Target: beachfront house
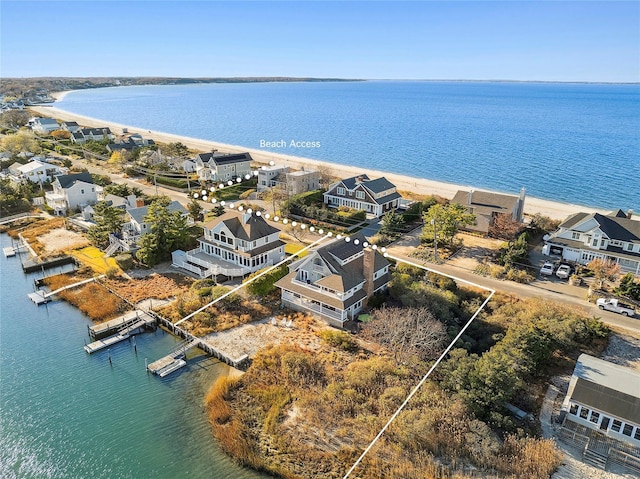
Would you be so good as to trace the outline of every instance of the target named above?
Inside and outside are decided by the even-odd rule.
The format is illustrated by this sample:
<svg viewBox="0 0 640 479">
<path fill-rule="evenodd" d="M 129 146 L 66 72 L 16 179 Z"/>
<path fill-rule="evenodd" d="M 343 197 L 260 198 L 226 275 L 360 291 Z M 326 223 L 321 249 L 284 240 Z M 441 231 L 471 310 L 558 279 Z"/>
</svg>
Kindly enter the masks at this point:
<svg viewBox="0 0 640 479">
<path fill-rule="evenodd" d="M 367 300 L 375 293 L 386 289 L 389 281 L 389 262 L 376 250 L 363 246 L 366 240 L 362 235 L 354 235 L 347 240 L 337 239 L 326 245 L 313 250 L 305 257 L 289 265 L 289 274 L 277 282 L 276 286 L 281 289 L 281 299 L 284 306 L 295 310 L 306 311 L 319 316 L 333 326 L 342 328 L 347 321 L 354 319 L 366 304 Z"/>
<path fill-rule="evenodd" d="M 640 374 L 637 370 L 619 365 L 581 353 L 576 363 L 561 410 L 560 417 L 562 424 L 559 437 L 568 443 L 576 445 L 582 453 L 584 461 L 601 468 L 605 468 L 613 462 L 635 465 L 635 472 L 640 471 Z"/>
<path fill-rule="evenodd" d="M 323 195 L 324 203 L 329 207 L 337 208 L 341 206 L 345 206 L 354 209 L 366 211 L 368 215 L 379 217 L 388 212 L 397 208 L 400 204 L 401 200 L 401 196 L 397 191 L 396 186 L 383 177 L 372 180 L 365 174 L 361 174 L 353 177 L 341 180 L 331 185 Z"/>
<path fill-rule="evenodd" d="M 14 163 L 9 167 L 10 180 L 15 183 L 19 183 L 25 181 L 29 181 L 33 183 L 38 183 L 42 185 L 42 183 L 52 181 L 55 176 L 66 173 L 67 169 L 56 165 L 36 160 L 33 160 L 26 164 Z"/>
<path fill-rule="evenodd" d="M 82 210 L 85 206 L 97 203 L 97 190 L 90 173 L 86 172 L 55 176 L 52 183 L 53 191 L 45 193 L 45 200 L 48 206 L 53 209 L 55 215 L 66 215 L 69 211 Z"/>
<path fill-rule="evenodd" d="M 597 258 L 612 261 L 618 264 L 623 272 L 630 272 L 640 276 L 640 221 L 633 218 L 633 212 L 618 210 L 607 215 L 581 212 L 570 216 L 559 225 L 558 229 L 546 238 L 542 254 L 553 256 L 560 256 L 563 260 L 570 261 L 585 265 Z"/>
<path fill-rule="evenodd" d="M 33 131 L 40 134 L 48 134 L 56 130 L 60 129 L 60 126 L 55 119 L 49 118 L 33 118 L 29 123 Z"/>
<path fill-rule="evenodd" d="M 283 260 L 285 255 L 284 244 L 279 238 L 279 230 L 265 221 L 259 214 L 248 211 L 239 211 L 231 210 L 204 225 L 204 236 L 199 239 L 199 247 L 187 252 L 179 250 L 173 252 L 173 265 L 192 272 L 203 278 L 210 277 L 217 279 L 226 278 L 240 277 L 259 270 Z"/>
<path fill-rule="evenodd" d="M 200 180 L 205 181 L 226 181 L 252 174 L 250 166 L 253 160 L 249 153 L 231 154 L 222 154 L 211 152 L 213 153 L 206 153 L 198 154 L 195 159 L 196 167 L 196 171 Z"/>
<path fill-rule="evenodd" d="M 318 171 L 314 170 L 305 170 L 304 168 L 298 171 L 291 171 L 288 167 L 282 166 L 274 165 L 262 167 L 258 172 L 258 177 L 257 190 L 260 192 L 275 188 L 285 191 L 289 195 L 295 195 L 310 191 L 316 190 L 320 188 L 320 175 Z"/>
<path fill-rule="evenodd" d="M 81 129 L 77 122 L 73 121 L 66 121 L 68 122 L 63 122 L 61 125 L 61 129 L 69 132 L 70 133 L 74 133 Z"/>
<path fill-rule="evenodd" d="M 490 192 L 469 190 L 470 191 L 458 190 L 451 202 L 465 206 L 469 212 L 476 216 L 476 220 L 475 224 L 464 227 L 464 230 L 484 234 L 488 234 L 498 215 L 508 215 L 512 221 L 522 224 L 526 191 L 523 187 L 518 196 L 502 194 Z"/>
<path fill-rule="evenodd" d="M 72 143 L 79 144 L 83 144 L 89 141 L 94 141 L 113 140 L 115 137 L 111 131 L 109 127 L 102 127 L 100 128 L 81 128 L 71 133 L 70 139 Z"/>
</svg>

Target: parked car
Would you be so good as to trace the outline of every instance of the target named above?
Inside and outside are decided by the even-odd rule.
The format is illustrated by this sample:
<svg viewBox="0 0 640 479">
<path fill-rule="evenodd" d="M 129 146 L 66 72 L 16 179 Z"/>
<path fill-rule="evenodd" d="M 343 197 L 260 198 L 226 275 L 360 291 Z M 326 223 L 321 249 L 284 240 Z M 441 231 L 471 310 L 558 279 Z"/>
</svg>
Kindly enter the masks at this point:
<svg viewBox="0 0 640 479">
<path fill-rule="evenodd" d="M 571 274 L 571 267 L 568 265 L 560 265 L 555 274 L 558 278 L 563 279 L 567 279 Z"/>
<path fill-rule="evenodd" d="M 541 268 L 540 270 L 540 274 L 544 276 L 549 276 L 553 274 L 555 267 L 554 269 L 554 264 L 550 262 L 545 262 Z"/>
<path fill-rule="evenodd" d="M 632 317 L 635 315 L 635 311 L 633 307 L 629 305 L 625 304 L 614 298 L 599 298 L 596 302 L 597 306 L 602 310 L 606 310 L 610 311 L 615 312 L 622 315 Z"/>
</svg>

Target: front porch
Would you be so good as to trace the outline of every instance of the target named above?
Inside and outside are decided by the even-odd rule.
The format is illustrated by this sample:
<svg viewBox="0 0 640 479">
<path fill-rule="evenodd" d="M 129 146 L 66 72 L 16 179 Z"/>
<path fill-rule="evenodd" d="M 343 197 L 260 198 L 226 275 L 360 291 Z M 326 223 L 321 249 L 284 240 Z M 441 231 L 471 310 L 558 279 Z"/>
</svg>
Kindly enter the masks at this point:
<svg viewBox="0 0 640 479">
<path fill-rule="evenodd" d="M 345 322 L 349 319 L 347 311 L 334 308 L 320 302 L 286 290 L 282 290 L 282 302 L 286 306 L 296 310 L 308 311 L 319 315 L 333 325 L 342 328 Z"/>
</svg>

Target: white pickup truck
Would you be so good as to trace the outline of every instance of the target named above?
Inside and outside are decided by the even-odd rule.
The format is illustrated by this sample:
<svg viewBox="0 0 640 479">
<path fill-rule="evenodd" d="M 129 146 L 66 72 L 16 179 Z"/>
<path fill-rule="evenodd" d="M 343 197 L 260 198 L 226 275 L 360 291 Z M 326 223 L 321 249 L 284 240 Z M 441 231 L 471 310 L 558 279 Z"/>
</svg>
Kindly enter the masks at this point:
<svg viewBox="0 0 640 479">
<path fill-rule="evenodd" d="M 597 306 L 602 310 L 606 310 L 614 312 L 626 316 L 633 317 L 635 314 L 635 310 L 630 306 L 620 302 L 618 299 L 611 298 L 607 299 L 601 298 L 596 301 Z"/>
</svg>

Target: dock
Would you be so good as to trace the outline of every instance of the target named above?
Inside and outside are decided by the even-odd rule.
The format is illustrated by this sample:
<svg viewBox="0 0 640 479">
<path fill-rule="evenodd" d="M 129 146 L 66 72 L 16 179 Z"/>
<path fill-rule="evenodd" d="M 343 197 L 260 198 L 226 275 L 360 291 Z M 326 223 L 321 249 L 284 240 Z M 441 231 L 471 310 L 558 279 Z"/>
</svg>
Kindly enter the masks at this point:
<svg viewBox="0 0 640 479">
<path fill-rule="evenodd" d="M 151 322 L 155 322 L 154 319 L 147 315 L 141 315 L 135 323 L 126 322 L 121 328 L 117 334 L 107 337 L 108 338 L 98 340 L 84 346 L 85 351 L 90 354 L 102 350 L 127 339 L 144 329 Z"/>
<path fill-rule="evenodd" d="M 187 362 L 183 359 L 185 356 L 187 351 L 199 345 L 200 341 L 197 337 L 196 339 L 187 340 L 180 344 L 180 346 L 166 356 L 148 365 L 147 370 L 161 377 L 163 377 L 185 366 Z"/>
<path fill-rule="evenodd" d="M 99 340 L 128 331 L 132 332 L 137 329 L 145 327 L 154 327 L 157 319 L 147 313 L 135 310 L 137 311 L 131 311 L 120 317 L 88 327 L 90 337 L 97 342 Z"/>
<path fill-rule="evenodd" d="M 38 290 L 38 291 L 31 293 L 28 294 L 29 299 L 31 299 L 36 305 L 45 304 L 49 302 L 51 297 L 47 296 L 46 292 L 42 290 Z"/>
<path fill-rule="evenodd" d="M 15 248 L 10 246 L 11 247 L 4 247 L 3 250 L 4 256 L 8 258 L 8 257 L 12 257 L 16 255 L 16 251 Z"/>
</svg>

